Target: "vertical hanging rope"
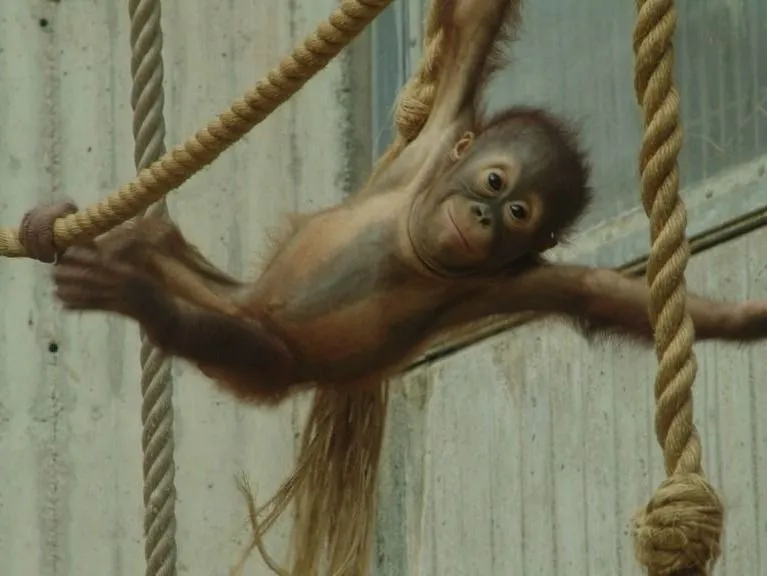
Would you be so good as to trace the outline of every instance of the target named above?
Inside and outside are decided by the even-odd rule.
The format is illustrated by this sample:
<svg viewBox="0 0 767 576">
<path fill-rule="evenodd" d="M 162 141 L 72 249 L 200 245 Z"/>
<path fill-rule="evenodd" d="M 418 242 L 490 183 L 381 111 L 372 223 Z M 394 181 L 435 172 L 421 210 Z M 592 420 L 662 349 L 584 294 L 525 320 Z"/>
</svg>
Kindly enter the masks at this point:
<svg viewBox="0 0 767 576">
<path fill-rule="evenodd" d="M 140 360 L 142 368 L 141 388 L 142 394 L 141 414 L 143 429 L 142 435 L 145 519 L 144 523 L 146 576 L 174 576 L 176 572 L 176 559 L 175 476 L 172 397 L 173 387 L 170 360 L 148 342 L 146 335 L 142 332 Z M 133 83 L 131 102 L 133 110 L 134 160 L 137 171 L 149 166 L 165 153 L 165 125 L 163 113 L 164 104 L 161 15 L 161 0 L 129 0 L 129 10 L 131 22 L 130 38 L 132 55 L 131 70 Z M 169 217 L 165 197 L 147 211 L 155 216 Z"/>
<path fill-rule="evenodd" d="M 683 140 L 679 114 L 679 98 L 673 77 L 674 55 L 672 42 L 676 27 L 677 15 L 673 0 L 636 0 L 638 14 L 634 36 L 636 96 L 643 110 L 645 133 L 639 157 L 642 186 L 642 203 L 650 220 L 652 244 L 647 273 L 650 290 L 649 317 L 655 333 L 656 353 L 659 363 L 655 386 L 656 409 L 655 424 L 657 438 L 663 450 L 668 478 L 660 486 L 647 506 L 635 519 L 635 540 L 637 557 L 652 576 L 707 575 L 720 553 L 720 540 L 723 527 L 723 506 L 716 492 L 704 479 L 701 461 L 701 443 L 693 418 L 692 387 L 697 373 L 697 362 L 693 349 L 694 327 L 686 305 L 685 271 L 690 254 L 686 233 L 687 216 L 685 206 L 679 194 L 678 157 Z"/>
</svg>

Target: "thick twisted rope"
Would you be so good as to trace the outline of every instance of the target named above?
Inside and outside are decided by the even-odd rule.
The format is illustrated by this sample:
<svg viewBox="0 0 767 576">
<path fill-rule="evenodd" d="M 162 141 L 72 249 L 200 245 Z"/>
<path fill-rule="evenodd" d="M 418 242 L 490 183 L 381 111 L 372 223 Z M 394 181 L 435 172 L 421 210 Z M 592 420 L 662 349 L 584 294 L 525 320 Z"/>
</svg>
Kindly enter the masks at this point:
<svg viewBox="0 0 767 576">
<path fill-rule="evenodd" d="M 170 359 L 150 343 L 142 330 L 140 359 L 142 370 L 141 384 L 142 400 L 141 415 L 143 430 L 142 437 L 145 517 L 144 521 L 146 576 L 175 576 L 177 560 L 175 502 L 176 498 L 172 399 L 173 387 Z M 131 100 L 133 110 L 134 162 L 138 172 L 165 154 L 164 88 L 164 69 L 162 57 L 161 0 L 129 0 L 129 11 L 131 22 L 130 38 L 132 55 L 131 70 L 133 85 Z M 152 215 L 168 217 L 167 205 L 164 197 L 149 209 Z"/>
<path fill-rule="evenodd" d="M 431 1 L 425 24 L 422 44 L 423 52 L 418 68 L 405 84 L 399 96 L 395 116 L 395 121 L 398 131 L 398 138 L 406 142 L 410 142 L 416 138 L 428 119 L 434 103 L 440 70 L 440 58 L 444 49 L 443 42 L 444 34 L 442 25 L 444 2 Z"/>
<path fill-rule="evenodd" d="M 700 437 L 693 421 L 692 389 L 697 371 L 697 361 L 693 349 L 694 327 L 686 305 L 685 271 L 690 254 L 686 233 L 686 208 L 679 194 L 678 156 L 683 141 L 679 115 L 679 98 L 673 76 L 674 53 L 672 43 L 677 17 L 673 0 L 637 0 L 638 14 L 634 37 L 636 95 L 644 113 L 645 134 L 639 158 L 642 186 L 642 203 L 650 220 L 652 246 L 647 269 L 650 290 L 649 317 L 655 333 L 655 348 L 659 363 L 655 386 L 656 410 L 655 425 L 657 438 L 663 450 L 668 478 L 659 488 L 645 509 L 635 518 L 635 538 L 637 557 L 652 576 L 707 574 L 720 553 L 720 540 L 723 523 L 723 506 L 715 491 L 703 478 Z"/>
<path fill-rule="evenodd" d="M 215 160 L 220 154 L 236 142 L 292 96 L 311 78 L 320 71 L 374 19 L 393 0 L 343 0 L 326 21 L 321 23 L 311 35 L 253 88 L 234 101 L 230 107 L 184 143 L 175 147 L 143 170 L 130 182 L 98 203 L 84 210 L 57 220 L 54 227 L 56 249 L 60 251 L 74 244 L 90 240 L 137 215 Z M 21 257 L 26 256 L 15 229 L 0 227 L 0 256 Z"/>
<path fill-rule="evenodd" d="M 395 122 L 397 134 L 393 142 L 377 161 L 367 182 L 372 182 L 402 151 L 411 142 L 418 136 L 430 115 L 436 95 L 439 71 L 439 60 L 444 48 L 443 43 L 442 16 L 444 2 L 431 0 L 424 28 L 422 44 L 422 55 L 418 68 L 405 83 L 399 94 L 395 110 Z"/>
</svg>

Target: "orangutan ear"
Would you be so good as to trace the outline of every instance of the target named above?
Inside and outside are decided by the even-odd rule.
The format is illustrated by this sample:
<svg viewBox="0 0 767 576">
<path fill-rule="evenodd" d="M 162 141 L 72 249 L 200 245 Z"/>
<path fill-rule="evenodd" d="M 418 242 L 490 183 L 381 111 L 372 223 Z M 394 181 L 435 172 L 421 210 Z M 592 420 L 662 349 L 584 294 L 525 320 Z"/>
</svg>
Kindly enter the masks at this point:
<svg viewBox="0 0 767 576">
<path fill-rule="evenodd" d="M 459 160 L 465 151 L 470 146 L 473 141 L 475 137 L 474 132 L 467 132 L 463 134 L 463 135 L 455 145 L 451 151 L 450 155 L 450 159 L 455 162 L 455 161 Z"/>
<path fill-rule="evenodd" d="M 548 250 L 554 248 L 558 243 L 558 238 L 555 233 L 551 233 L 549 236 L 544 239 L 542 243 L 541 250 L 542 251 Z"/>
</svg>

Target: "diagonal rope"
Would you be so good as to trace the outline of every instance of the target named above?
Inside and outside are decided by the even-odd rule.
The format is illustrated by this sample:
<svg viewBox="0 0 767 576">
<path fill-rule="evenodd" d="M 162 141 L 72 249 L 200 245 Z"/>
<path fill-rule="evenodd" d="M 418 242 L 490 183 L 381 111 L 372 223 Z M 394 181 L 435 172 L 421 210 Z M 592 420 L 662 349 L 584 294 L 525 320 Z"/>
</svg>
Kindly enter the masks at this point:
<svg viewBox="0 0 767 576">
<path fill-rule="evenodd" d="M 174 437 L 173 432 L 173 385 L 170 359 L 153 346 L 142 331 L 140 359 L 142 368 L 141 385 L 142 399 L 141 416 L 143 429 L 142 436 L 145 520 L 144 520 L 146 576 L 175 576 L 177 556 L 176 542 Z M 133 109 L 134 163 L 139 172 L 165 154 L 164 92 L 163 88 L 164 70 L 162 55 L 161 0 L 129 0 L 132 82 L 131 105 Z M 156 216 L 168 217 L 167 205 L 164 197 L 147 211 Z"/>
<path fill-rule="evenodd" d="M 341 0 L 340 6 L 332 12 L 327 21 L 321 22 L 313 33 L 253 88 L 232 103 L 230 107 L 184 143 L 175 147 L 140 171 L 134 179 L 94 205 L 56 221 L 54 227 L 56 249 L 60 251 L 72 245 L 87 241 L 134 217 L 207 166 L 297 92 L 351 42 L 393 0 Z M 0 227 L 0 256 L 13 257 L 26 256 L 23 246 L 19 243 L 17 229 Z"/>
</svg>

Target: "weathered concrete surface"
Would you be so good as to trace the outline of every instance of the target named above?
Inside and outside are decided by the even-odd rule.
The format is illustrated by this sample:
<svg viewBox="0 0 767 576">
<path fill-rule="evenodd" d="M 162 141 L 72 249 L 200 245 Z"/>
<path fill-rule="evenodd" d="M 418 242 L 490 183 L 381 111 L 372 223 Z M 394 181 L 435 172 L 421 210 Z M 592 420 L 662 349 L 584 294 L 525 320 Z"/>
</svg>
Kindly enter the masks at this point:
<svg viewBox="0 0 767 576">
<path fill-rule="evenodd" d="M 0 573 L 10 575 L 143 574 L 139 338 L 134 325 L 100 316 L 63 315 L 50 298 L 49 268 L 29 261 L 0 261 L 0 551 Z M 0 1 L 0 222 L 10 226 L 34 203 L 67 195 L 85 206 L 132 177 L 128 3 L 109 0 Z M 235 274 L 251 275 L 251 264 L 267 246 L 265 231 L 278 225 L 285 211 L 323 207 L 342 197 L 357 165 L 370 157 L 360 136 L 367 138 L 365 90 L 350 91 L 348 55 L 311 82 L 302 93 L 169 199 L 172 215 L 206 254 Z M 175 367 L 179 569 L 183 574 L 225 574 L 247 537 L 244 508 L 232 478 L 240 470 L 247 472 L 262 498 L 270 494 L 291 470 L 298 413 L 297 404 L 266 412 L 237 405 L 189 367 Z M 163 2 L 165 36 L 167 144 L 179 143 L 250 86 L 335 8 L 335 0 L 304 2 L 233 0 L 226 2 Z M 284 549 L 284 529 L 267 539 L 278 558 Z M 266 573 L 254 560 L 251 573 Z M 349 162 L 342 153 L 349 148 L 355 153 Z"/>
</svg>

